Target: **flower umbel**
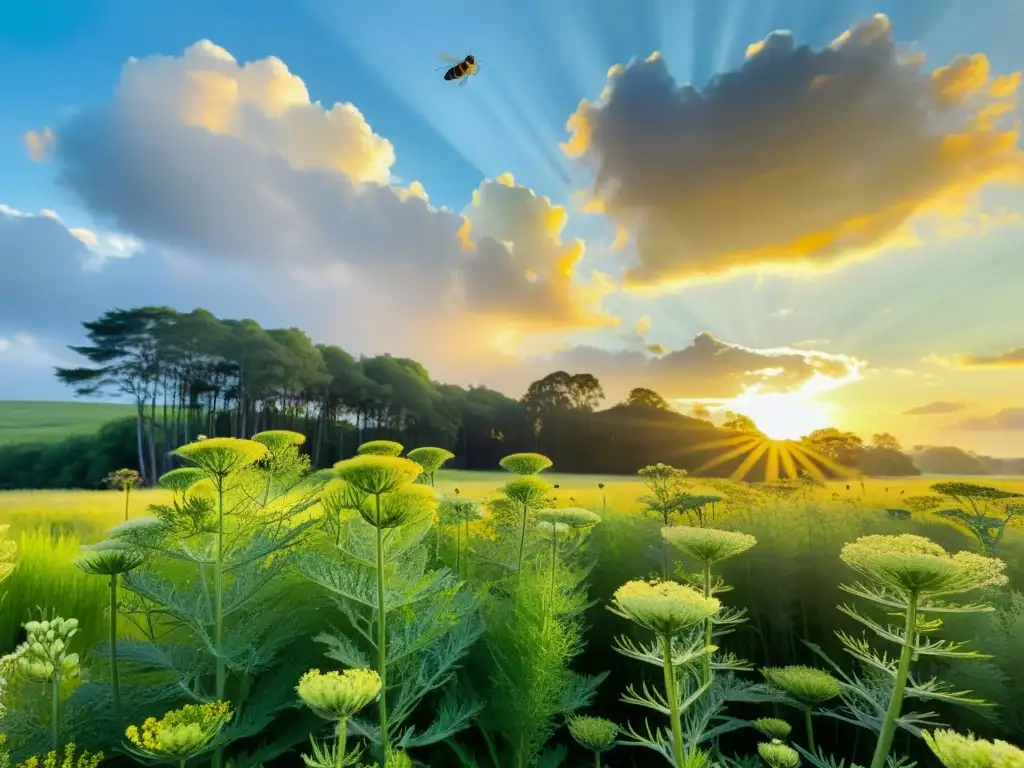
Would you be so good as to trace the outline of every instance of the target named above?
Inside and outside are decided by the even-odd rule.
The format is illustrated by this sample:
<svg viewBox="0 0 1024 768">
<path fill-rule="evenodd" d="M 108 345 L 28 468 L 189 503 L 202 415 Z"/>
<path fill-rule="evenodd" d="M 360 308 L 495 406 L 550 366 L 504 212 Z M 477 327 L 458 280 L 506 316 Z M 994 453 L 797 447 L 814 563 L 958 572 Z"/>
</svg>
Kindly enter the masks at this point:
<svg viewBox="0 0 1024 768">
<path fill-rule="evenodd" d="M 767 737 L 773 739 L 782 740 L 787 739 L 793 728 L 784 720 L 777 718 L 757 718 L 752 724 L 754 728 Z"/>
<path fill-rule="evenodd" d="M 391 455 L 371 454 L 367 453 L 334 464 L 337 475 L 357 490 L 370 495 L 376 495 L 390 492 L 401 486 L 413 482 L 422 472 L 422 468 L 412 460 Z"/>
<path fill-rule="evenodd" d="M 504 469 L 518 475 L 534 475 L 552 466 L 552 461 L 547 457 L 537 453 L 517 453 L 506 456 L 499 461 L 499 465 Z"/>
<path fill-rule="evenodd" d="M 914 594 L 920 596 L 937 596 L 957 594 L 990 586 L 1001 586 L 1009 581 L 1004 573 L 1005 565 L 1001 560 L 967 552 L 951 555 L 939 545 L 926 538 L 909 534 L 899 536 L 877 535 L 864 536 L 844 546 L 839 556 L 845 563 L 865 576 L 891 587 L 904 594 Z"/>
<path fill-rule="evenodd" d="M 618 733 L 618 726 L 610 720 L 602 718 L 587 716 L 571 717 L 568 721 L 568 729 L 574 740 L 583 747 L 593 752 L 601 752 L 610 749 L 615 743 L 615 739 Z"/>
<path fill-rule="evenodd" d="M 775 667 L 762 668 L 761 673 L 769 683 L 784 690 L 805 706 L 816 706 L 839 695 L 840 691 L 840 682 L 829 673 L 809 666 L 793 665 L 779 668 Z"/>
<path fill-rule="evenodd" d="M 672 546 L 700 561 L 712 564 L 732 557 L 742 553 L 756 545 L 757 541 L 755 537 L 743 533 L 707 528 L 701 528 L 686 526 L 670 526 L 661 528 L 661 536 Z"/>
<path fill-rule="evenodd" d="M 546 509 L 541 511 L 538 516 L 541 520 L 556 523 L 560 523 L 574 529 L 582 529 L 589 528 L 601 522 L 601 517 L 592 511 L 581 508 L 571 507 L 559 509 Z"/>
<path fill-rule="evenodd" d="M 129 572 L 141 565 L 145 560 L 145 556 L 141 551 L 125 546 L 124 542 L 116 540 L 106 540 L 93 545 L 85 545 L 80 548 L 80 554 L 75 558 L 74 563 L 80 570 L 93 575 L 115 575 Z"/>
<path fill-rule="evenodd" d="M 381 691 L 381 680 L 378 672 L 367 669 L 348 669 L 341 672 L 334 671 L 322 673 L 317 669 L 311 669 L 301 677 L 296 689 L 300 698 L 312 711 L 325 720 L 336 721 L 350 717 L 375 700 Z"/>
<path fill-rule="evenodd" d="M 76 756 L 77 744 L 69 743 L 65 745 L 62 753 L 56 750 L 52 750 L 42 755 L 30 757 L 18 764 L 17 768 L 67 768 L 96 768 L 102 762 L 104 755 L 103 751 L 92 753 L 84 750 Z"/>
<path fill-rule="evenodd" d="M 609 608 L 612 612 L 624 617 L 651 631 L 663 635 L 672 635 L 682 630 L 700 623 L 719 612 L 721 604 L 718 599 L 705 596 L 693 588 L 671 581 L 648 581 L 635 580 L 628 582 L 616 590 Z"/>
<path fill-rule="evenodd" d="M 965 736 L 950 730 L 936 730 L 931 733 L 923 732 L 921 736 L 945 768 L 1018 768 L 1024 765 L 1024 751 L 1011 744 L 1001 740 L 989 741 L 977 739 L 971 734 Z"/>
<path fill-rule="evenodd" d="M 265 458 L 268 454 L 268 447 L 258 442 L 244 439 L 223 437 L 206 439 L 200 442 L 190 443 L 180 447 L 173 452 L 201 469 L 210 477 L 222 478 L 235 471 Z"/>
<path fill-rule="evenodd" d="M 232 717 L 230 706 L 223 701 L 197 705 L 187 705 L 179 709 L 167 712 L 161 719 L 149 718 L 140 726 L 130 725 L 124 733 L 130 743 L 127 747 L 129 751 L 139 756 L 160 761 L 177 763 L 194 757 L 205 751 L 219 731 Z"/>
<path fill-rule="evenodd" d="M 765 762 L 772 768 L 797 768 L 800 764 L 800 758 L 798 753 L 792 748 L 780 742 L 774 742 L 770 743 L 762 743 L 758 744 L 758 753 Z"/>
</svg>

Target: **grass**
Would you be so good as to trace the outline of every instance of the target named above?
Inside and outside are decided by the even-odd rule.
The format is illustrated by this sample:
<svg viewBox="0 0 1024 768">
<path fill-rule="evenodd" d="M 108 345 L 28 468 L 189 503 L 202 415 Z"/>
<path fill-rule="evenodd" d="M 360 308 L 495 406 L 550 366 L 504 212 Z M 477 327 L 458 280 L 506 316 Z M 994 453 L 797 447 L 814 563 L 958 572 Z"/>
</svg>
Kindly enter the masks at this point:
<svg viewBox="0 0 1024 768">
<path fill-rule="evenodd" d="M 33 401 L 0 401 L 0 445 L 55 442 L 71 436 L 93 434 L 108 422 L 127 416 L 134 415 L 134 406 L 121 404 Z"/>
</svg>

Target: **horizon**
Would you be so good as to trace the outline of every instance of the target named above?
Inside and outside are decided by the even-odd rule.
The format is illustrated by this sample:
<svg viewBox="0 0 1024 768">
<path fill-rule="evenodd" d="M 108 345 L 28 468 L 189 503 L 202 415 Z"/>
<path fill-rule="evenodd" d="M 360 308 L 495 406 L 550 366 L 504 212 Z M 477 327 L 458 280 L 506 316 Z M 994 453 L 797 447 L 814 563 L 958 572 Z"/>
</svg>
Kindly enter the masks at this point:
<svg viewBox="0 0 1024 768">
<path fill-rule="evenodd" d="M 1014 293 L 1024 279 L 1024 159 L 1019 126 L 1023 52 L 1006 30 L 1024 28 L 1024 5 L 1001 2 L 838 2 L 825 11 L 810 2 L 638 3 L 583 3 L 412 7 L 397 0 L 344 9 L 313 0 L 282 10 L 262 0 L 242 14 L 225 1 L 161 0 L 127 10 L 99 2 L 0 10 L 0 65 L 8 74 L 0 120 L 0 245 L 7 273 L 0 281 L 0 400 L 83 403 L 57 381 L 52 369 L 83 364 L 67 348 L 84 340 L 82 324 L 113 308 L 163 304 L 183 312 L 202 306 L 220 317 L 251 317 L 265 327 L 295 327 L 357 356 L 386 354 L 417 359 L 438 382 L 489 387 L 518 400 L 531 382 L 557 370 L 596 375 L 614 406 L 633 387 L 649 387 L 677 405 L 748 415 L 773 438 L 789 439 L 829 425 L 863 436 L 889 431 L 905 446 L 951 446 L 992 458 L 1024 458 L 1024 310 Z M 442 81 L 437 53 L 477 55 L 481 70 L 463 87 Z"/>
</svg>

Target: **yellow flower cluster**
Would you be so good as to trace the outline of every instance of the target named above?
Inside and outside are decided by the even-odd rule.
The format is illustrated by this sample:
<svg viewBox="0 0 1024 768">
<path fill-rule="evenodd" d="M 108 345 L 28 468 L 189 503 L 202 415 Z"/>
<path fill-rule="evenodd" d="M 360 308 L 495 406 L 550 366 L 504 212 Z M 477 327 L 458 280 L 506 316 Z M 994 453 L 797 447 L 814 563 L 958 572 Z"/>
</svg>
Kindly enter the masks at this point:
<svg viewBox="0 0 1024 768">
<path fill-rule="evenodd" d="M 925 596 L 951 595 L 991 586 L 1001 586 L 1009 581 L 1004 573 L 1005 565 L 1001 560 L 967 552 L 950 555 L 939 545 L 924 537 L 908 534 L 898 536 L 876 535 L 864 536 L 844 546 L 840 555 L 842 561 L 864 575 L 902 592 Z"/>
<path fill-rule="evenodd" d="M 228 703 L 219 701 L 200 705 L 187 705 L 179 709 L 167 712 L 162 719 L 148 718 L 140 727 L 133 725 L 126 728 L 125 735 L 128 740 L 139 752 L 150 757 L 178 760 L 184 760 L 202 752 L 224 724 L 230 720 L 232 714 Z"/>
<path fill-rule="evenodd" d="M 75 758 L 76 746 L 73 742 L 65 746 L 62 755 L 54 749 L 40 756 L 32 756 L 17 766 L 17 768 L 96 768 L 105 756 L 102 752 L 91 753 L 87 751 L 82 752 Z"/>
<path fill-rule="evenodd" d="M 628 582 L 615 591 L 610 609 L 615 613 L 633 621 L 643 627 L 658 634 L 671 635 L 705 620 L 718 613 L 721 607 L 720 600 L 706 596 L 691 587 L 670 581 L 650 581 L 634 580 Z"/>
<path fill-rule="evenodd" d="M 748 534 L 709 528 L 701 528 L 686 526 L 671 526 L 661 528 L 661 535 L 667 543 L 698 560 L 709 563 L 714 563 L 733 557 L 755 546 L 757 542 L 756 538 Z"/>
<path fill-rule="evenodd" d="M 977 739 L 972 735 L 965 736 L 950 730 L 936 730 L 930 734 L 925 731 L 922 735 L 926 743 L 942 764 L 948 768 L 960 768 L 965 765 L 974 768 L 1019 768 L 1024 765 L 1024 751 L 1006 742 L 998 740 L 990 741 Z"/>
<path fill-rule="evenodd" d="M 381 680 L 378 672 L 367 669 L 348 669 L 341 672 L 335 671 L 324 673 L 312 668 L 301 677 L 296 689 L 297 694 L 308 707 L 319 716 L 327 720 L 344 720 L 353 715 L 376 699 L 381 689 Z"/>
</svg>

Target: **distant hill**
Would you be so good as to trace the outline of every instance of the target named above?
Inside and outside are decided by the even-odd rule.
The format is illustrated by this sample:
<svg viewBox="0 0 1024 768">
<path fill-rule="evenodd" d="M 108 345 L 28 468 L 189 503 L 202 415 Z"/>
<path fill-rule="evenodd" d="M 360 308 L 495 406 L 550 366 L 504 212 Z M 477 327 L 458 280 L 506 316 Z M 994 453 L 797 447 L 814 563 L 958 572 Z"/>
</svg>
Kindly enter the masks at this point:
<svg viewBox="0 0 1024 768">
<path fill-rule="evenodd" d="M 52 443 L 71 436 L 94 434 L 105 424 L 117 419 L 134 415 L 134 406 L 125 404 L 39 401 L 0 401 L 0 445 L 35 443 Z"/>
<path fill-rule="evenodd" d="M 1024 475 L 1024 458 L 1001 459 L 968 452 L 953 446 L 916 446 L 911 455 L 916 466 L 926 474 L 979 475 Z"/>
</svg>

